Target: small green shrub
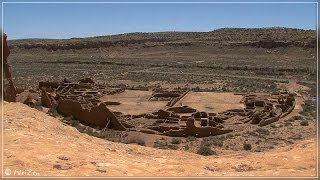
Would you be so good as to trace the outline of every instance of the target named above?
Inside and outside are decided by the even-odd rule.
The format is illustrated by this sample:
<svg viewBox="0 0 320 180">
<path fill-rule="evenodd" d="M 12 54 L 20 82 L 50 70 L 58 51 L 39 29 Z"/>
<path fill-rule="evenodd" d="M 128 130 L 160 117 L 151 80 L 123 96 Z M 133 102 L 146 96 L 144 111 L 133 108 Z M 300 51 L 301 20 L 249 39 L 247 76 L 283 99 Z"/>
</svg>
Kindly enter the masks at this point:
<svg viewBox="0 0 320 180">
<path fill-rule="evenodd" d="M 201 145 L 197 152 L 197 154 L 203 155 L 204 156 L 215 155 L 216 153 L 216 152 L 212 150 L 209 146 L 202 145 L 202 147 Z"/>
<path fill-rule="evenodd" d="M 317 114 L 316 111 L 316 102 L 310 101 L 312 100 L 307 100 L 303 106 L 303 111 L 299 113 L 305 116 L 310 116 L 315 119 L 317 119 L 316 114 Z"/>
<path fill-rule="evenodd" d="M 270 131 L 268 129 L 264 128 L 259 128 L 256 130 L 257 134 L 258 132 L 260 136 L 263 136 L 271 134 L 270 133 Z"/>
<path fill-rule="evenodd" d="M 59 117 L 60 115 L 55 108 L 51 108 L 48 110 L 48 114 L 51 116 L 55 117 Z"/>
<path fill-rule="evenodd" d="M 75 118 L 71 115 L 72 116 L 64 117 L 63 116 L 63 120 L 66 121 L 67 121 L 68 124 L 74 127 L 79 125 L 80 122 Z"/>
<path fill-rule="evenodd" d="M 307 120 L 302 120 L 300 123 L 301 126 L 308 126 L 309 124 Z"/>
<path fill-rule="evenodd" d="M 218 147 L 222 147 L 225 139 L 226 139 L 226 136 L 222 135 L 220 136 L 211 136 L 204 138 L 203 139 L 203 144 L 207 146 L 209 146 L 213 145 Z"/>
<path fill-rule="evenodd" d="M 176 144 L 168 144 L 167 146 L 169 149 L 176 150 L 179 148 Z"/>
<path fill-rule="evenodd" d="M 227 88 L 226 87 L 222 87 L 221 90 L 222 92 L 226 92 L 227 90 Z"/>
<path fill-rule="evenodd" d="M 177 138 L 173 138 L 171 142 L 173 144 L 179 144 L 183 141 L 182 140 Z"/>
<path fill-rule="evenodd" d="M 211 141 L 208 141 L 204 139 L 201 143 L 201 146 L 208 146 L 209 147 L 213 145 Z"/>
<path fill-rule="evenodd" d="M 234 137 L 234 135 L 232 134 L 228 134 L 224 137 L 227 139 L 230 139 Z"/>
<path fill-rule="evenodd" d="M 63 117 L 63 120 L 70 121 L 75 120 L 75 118 L 71 115 L 72 116 Z"/>
<path fill-rule="evenodd" d="M 168 143 L 165 141 L 161 141 L 157 140 L 156 142 L 155 140 L 153 147 L 161 149 L 168 149 Z"/>
<path fill-rule="evenodd" d="M 145 141 L 143 139 L 136 137 L 134 138 L 130 138 L 127 142 L 127 144 L 137 144 L 143 146 L 145 146 Z"/>
<path fill-rule="evenodd" d="M 40 111 L 44 110 L 43 109 L 41 102 L 41 100 L 39 100 L 35 102 L 31 107 L 36 109 Z"/>
<path fill-rule="evenodd" d="M 193 136 L 189 136 L 185 139 L 189 142 L 189 141 L 193 141 L 197 140 L 197 138 Z"/>
<path fill-rule="evenodd" d="M 293 116 L 292 118 L 295 120 L 303 120 L 305 118 L 302 116 Z"/>
<path fill-rule="evenodd" d="M 145 141 L 142 139 L 137 139 L 136 142 L 138 145 L 145 146 Z"/>
<path fill-rule="evenodd" d="M 70 122 L 71 126 L 76 127 L 74 126 L 78 126 L 80 122 L 77 120 L 71 120 Z"/>
<path fill-rule="evenodd" d="M 251 144 L 247 143 L 244 143 L 243 146 L 243 148 L 247 151 L 251 150 L 252 148 Z"/>
<path fill-rule="evenodd" d="M 107 140 L 113 142 L 121 142 L 121 139 L 119 138 L 109 138 L 105 140 Z"/>
<path fill-rule="evenodd" d="M 117 142 L 121 142 L 121 132 L 111 129 L 107 129 L 107 130 L 101 133 L 101 138 L 105 139 L 109 141 Z M 128 141 L 123 142 L 126 143 L 128 143 Z"/>
</svg>

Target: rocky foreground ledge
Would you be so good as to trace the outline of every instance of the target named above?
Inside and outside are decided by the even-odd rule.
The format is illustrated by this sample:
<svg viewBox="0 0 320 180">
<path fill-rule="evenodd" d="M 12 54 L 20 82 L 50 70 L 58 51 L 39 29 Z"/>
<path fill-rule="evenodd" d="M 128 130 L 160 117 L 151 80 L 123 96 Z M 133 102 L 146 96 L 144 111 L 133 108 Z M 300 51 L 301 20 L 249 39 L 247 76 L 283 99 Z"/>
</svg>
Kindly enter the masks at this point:
<svg viewBox="0 0 320 180">
<path fill-rule="evenodd" d="M 129 144 L 123 144 L 111 142 L 80 133 L 74 128 L 63 123 L 57 119 L 37 110 L 20 103 L 10 103 L 4 102 L 3 112 L 4 111 L 3 121 L 4 147 L 4 169 L 3 176 L 26 176 L 30 175 L 43 176 L 310 176 L 316 176 L 316 139 L 310 139 L 301 141 L 286 147 L 271 150 L 267 152 L 237 152 L 226 155 L 205 157 L 200 155 L 180 151 L 170 150 L 163 150 Z"/>
</svg>

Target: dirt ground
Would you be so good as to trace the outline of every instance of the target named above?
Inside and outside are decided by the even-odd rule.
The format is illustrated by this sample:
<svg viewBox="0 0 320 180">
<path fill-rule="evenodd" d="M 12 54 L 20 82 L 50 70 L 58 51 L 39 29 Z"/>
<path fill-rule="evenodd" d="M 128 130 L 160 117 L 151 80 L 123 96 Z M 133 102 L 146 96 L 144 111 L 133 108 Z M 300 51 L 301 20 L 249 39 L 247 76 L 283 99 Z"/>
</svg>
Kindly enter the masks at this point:
<svg viewBox="0 0 320 180">
<path fill-rule="evenodd" d="M 243 151 L 230 153 L 226 155 L 212 156 L 203 156 L 182 151 L 164 150 L 129 144 L 116 143 L 93 137 L 79 132 L 74 128 L 64 124 L 56 118 L 51 117 L 46 114 L 19 103 L 4 103 L 4 176 L 19 176 L 18 172 L 31 170 L 34 175 L 43 176 L 305 176 L 310 177 L 316 175 L 316 142 L 315 138 L 302 140 L 288 146 L 274 149 L 264 152 L 249 152 Z"/>
<path fill-rule="evenodd" d="M 110 105 L 107 107 L 114 111 L 122 112 L 124 114 L 128 114 L 135 115 L 145 113 L 150 113 L 162 108 L 166 105 L 167 101 L 149 101 L 149 99 L 152 95 L 152 91 L 129 90 L 127 90 L 124 92 L 119 94 L 111 95 L 107 95 L 101 98 L 102 101 L 110 101 L 119 102 L 122 104 L 118 105 Z"/>
<path fill-rule="evenodd" d="M 119 105 L 107 105 L 111 110 L 121 112 L 124 114 L 128 114 L 135 115 L 145 113 L 151 113 L 165 107 L 168 101 L 149 101 L 149 99 L 152 95 L 152 91 L 131 90 L 127 90 L 124 92 L 119 94 L 111 95 L 106 95 L 101 98 L 102 101 L 109 101 L 122 103 Z M 228 109 L 238 108 L 244 108 L 244 105 L 239 101 L 244 97 L 241 95 L 234 95 L 234 93 L 204 92 L 189 92 L 188 94 L 175 104 L 175 106 L 189 106 L 196 109 L 200 111 L 211 112 L 220 112 L 224 111 Z"/>
<path fill-rule="evenodd" d="M 241 95 L 234 95 L 234 93 L 227 93 L 207 92 L 189 92 L 186 96 L 177 103 L 176 106 L 185 105 L 189 106 L 198 110 L 198 111 L 213 112 L 220 112 L 224 111 L 228 109 L 240 109 L 244 108 L 244 105 L 239 101 L 244 97 Z"/>
</svg>

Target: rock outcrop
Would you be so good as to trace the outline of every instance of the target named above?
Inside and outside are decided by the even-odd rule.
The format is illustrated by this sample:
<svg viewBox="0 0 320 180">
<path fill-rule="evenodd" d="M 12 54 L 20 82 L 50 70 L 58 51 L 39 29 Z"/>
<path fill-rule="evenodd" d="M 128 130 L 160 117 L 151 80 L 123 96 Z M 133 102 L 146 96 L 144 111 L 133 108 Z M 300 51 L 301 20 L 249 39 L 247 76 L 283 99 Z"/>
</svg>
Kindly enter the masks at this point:
<svg viewBox="0 0 320 180">
<path fill-rule="evenodd" d="M 3 89 L 3 93 L 4 97 L 3 98 L 5 101 L 14 102 L 16 101 L 16 89 L 13 83 L 11 72 L 11 67 L 8 62 L 8 59 L 7 59 L 10 54 L 10 50 L 7 43 L 7 38 L 6 34 L 3 34 L 4 39 L 2 39 L 2 32 L 1 35 L 1 42 L 2 40 L 1 47 L 1 54 L 3 54 L 2 64 L 3 66 L 3 73 L 5 77 L 6 81 L 4 81 Z M 3 44 L 3 48 L 2 46 Z"/>
</svg>

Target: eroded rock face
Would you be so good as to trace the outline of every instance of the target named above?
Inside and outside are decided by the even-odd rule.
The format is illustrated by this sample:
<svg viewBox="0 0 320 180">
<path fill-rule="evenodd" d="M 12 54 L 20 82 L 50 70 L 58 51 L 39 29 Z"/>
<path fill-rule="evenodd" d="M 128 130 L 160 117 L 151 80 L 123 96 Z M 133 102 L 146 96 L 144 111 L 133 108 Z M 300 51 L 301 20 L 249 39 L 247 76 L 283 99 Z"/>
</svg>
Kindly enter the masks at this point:
<svg viewBox="0 0 320 180">
<path fill-rule="evenodd" d="M 267 48 L 272 49 L 270 48 L 285 47 L 293 44 L 292 43 L 292 42 L 281 41 L 267 40 L 261 40 L 259 41 L 258 41 L 250 43 L 251 46 L 261 47 L 262 48 Z"/>
<path fill-rule="evenodd" d="M 3 54 L 3 62 L 2 60 L 3 66 L 3 70 L 5 77 L 6 81 L 4 81 L 4 86 L 3 84 L 4 89 L 3 90 L 4 100 L 10 102 L 15 102 L 16 100 L 16 90 L 14 85 L 13 82 L 11 74 L 11 68 L 7 60 L 7 59 L 10 54 L 10 50 L 7 44 L 7 38 L 6 34 L 3 34 L 4 39 L 2 39 L 2 34 L 1 37 L 2 42 L 1 45 L 1 54 Z M 3 43 L 3 48 L 2 46 Z"/>
</svg>

